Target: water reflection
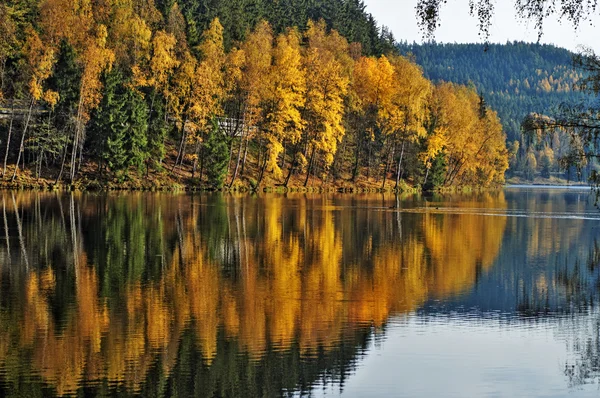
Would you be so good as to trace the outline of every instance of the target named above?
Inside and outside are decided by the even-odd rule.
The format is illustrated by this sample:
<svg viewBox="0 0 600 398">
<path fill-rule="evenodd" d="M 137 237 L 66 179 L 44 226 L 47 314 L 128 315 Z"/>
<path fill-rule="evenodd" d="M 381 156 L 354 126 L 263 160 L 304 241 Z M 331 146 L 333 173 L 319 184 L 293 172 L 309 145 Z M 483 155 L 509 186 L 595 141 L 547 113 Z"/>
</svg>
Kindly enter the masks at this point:
<svg viewBox="0 0 600 398">
<path fill-rule="evenodd" d="M 248 396 L 275 396 L 293 392 L 306 393 L 323 381 L 343 386 L 373 342 L 388 331 L 390 321 L 411 314 L 439 314 L 477 309 L 483 314 L 498 310 L 511 317 L 533 319 L 588 310 L 594 299 L 597 256 L 592 235 L 597 221 L 587 219 L 515 217 L 518 212 L 551 214 L 590 210 L 582 192 L 555 197 L 511 191 L 425 201 L 414 197 L 404 197 L 397 209 L 394 197 L 328 195 L 247 196 L 227 195 L 175 196 L 156 194 L 101 195 L 2 194 L 5 245 L 0 244 L 0 382 L 2 395 L 41 395 Z M 590 380 L 589 372 L 598 372 L 596 363 L 579 354 L 577 363 L 567 363 L 575 380 Z M 578 345 L 571 352 L 588 352 Z"/>
</svg>

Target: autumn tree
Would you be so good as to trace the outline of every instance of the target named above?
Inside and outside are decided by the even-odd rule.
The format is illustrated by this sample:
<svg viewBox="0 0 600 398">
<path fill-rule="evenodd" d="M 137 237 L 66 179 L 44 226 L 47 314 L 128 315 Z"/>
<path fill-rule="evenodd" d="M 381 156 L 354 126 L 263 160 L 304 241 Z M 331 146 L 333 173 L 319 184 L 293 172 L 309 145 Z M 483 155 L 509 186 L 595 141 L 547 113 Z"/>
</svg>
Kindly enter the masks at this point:
<svg viewBox="0 0 600 398">
<path fill-rule="evenodd" d="M 345 127 L 343 121 L 345 110 L 344 100 L 350 83 L 350 70 L 346 67 L 352 62 L 348 54 L 348 45 L 345 39 L 335 31 L 327 32 L 325 22 L 322 20 L 317 23 L 309 21 L 306 37 L 308 41 L 308 47 L 303 59 L 306 72 L 306 98 L 302 113 L 305 120 L 306 153 L 302 155 L 307 161 L 305 187 L 316 160 L 317 155 L 323 159 L 323 171 L 327 172 L 333 161 L 337 150 L 337 146 L 345 134 Z M 295 157 L 286 182 L 286 186 L 296 161 Z"/>
<path fill-rule="evenodd" d="M 172 87 L 171 83 L 175 70 L 180 64 L 175 52 L 177 42 L 176 37 L 162 30 L 158 30 L 153 34 L 151 49 L 151 54 L 148 60 L 132 67 L 133 83 L 135 87 L 147 89 L 146 99 L 149 104 L 148 121 L 148 152 L 149 157 L 146 161 L 148 172 L 150 160 L 156 165 L 160 165 L 165 155 L 165 142 L 167 130 L 167 119 L 170 111 L 169 102 Z"/>
<path fill-rule="evenodd" d="M 401 151 L 397 166 L 395 187 L 398 187 L 399 182 L 402 170 L 402 164 L 405 146 L 408 143 L 414 144 L 426 136 L 426 130 L 424 126 L 431 94 L 431 84 L 423 75 L 421 68 L 406 58 L 399 56 L 395 56 L 391 58 L 391 62 L 394 68 L 395 83 L 395 92 L 392 100 L 394 112 L 390 113 L 388 125 L 393 129 L 392 134 L 396 138 L 394 142 L 401 141 Z M 434 143 L 430 141 L 430 148 L 434 148 Z"/>
<path fill-rule="evenodd" d="M 230 185 L 236 181 L 240 167 L 244 169 L 250 139 L 254 136 L 262 111 L 262 107 L 267 94 L 267 88 L 269 84 L 270 70 L 272 61 L 273 35 L 271 26 L 265 21 L 260 21 L 241 46 L 244 59 L 241 70 L 237 101 L 242 109 L 242 122 L 243 126 L 234 173 Z"/>
<path fill-rule="evenodd" d="M 108 27 L 108 38 L 111 44 L 111 47 L 115 54 L 115 60 L 122 67 L 127 69 L 139 64 L 149 58 L 152 41 L 152 31 L 148 23 L 143 17 L 138 14 L 134 0 L 113 0 L 105 18 L 97 17 L 98 22 L 104 24 Z M 155 17 L 152 15 L 157 12 L 151 0 L 150 4 L 145 4 L 146 17 L 153 21 Z"/>
<path fill-rule="evenodd" d="M 25 49 L 27 65 L 27 73 L 29 80 L 28 84 L 30 97 L 28 111 L 22 133 L 19 148 L 17 159 L 12 177 L 12 181 L 16 177 L 18 166 L 24 150 L 24 144 L 30 123 L 33 109 L 35 103 L 43 99 L 49 106 L 53 107 L 58 102 L 58 93 L 48 89 L 44 89 L 44 81 L 50 76 L 55 59 L 55 52 L 53 48 L 44 45 L 36 31 L 31 28 L 27 30 L 27 39 L 25 45 Z M 10 131 L 6 148 L 4 171 L 6 168 L 6 158 L 8 154 L 10 139 Z"/>
<path fill-rule="evenodd" d="M 508 153 L 505 142 L 505 136 L 496 113 L 490 110 L 481 113 L 479 107 L 479 97 L 475 91 L 466 87 L 443 82 L 436 90 L 436 99 L 439 103 L 434 116 L 437 120 L 438 127 L 446 131 L 446 138 L 443 148 L 447 164 L 447 170 L 444 185 L 460 184 L 489 186 L 504 184 L 504 172 L 508 167 Z"/>
<path fill-rule="evenodd" d="M 2 4 L 0 7 L 0 101 L 4 99 L 7 82 L 6 68 L 8 60 L 16 55 L 22 45 L 18 37 L 18 24 L 15 17 L 16 10 L 7 4 Z"/>
<path fill-rule="evenodd" d="M 99 103 L 102 97 L 102 86 L 101 75 L 105 70 L 110 69 L 114 60 L 114 54 L 111 49 L 106 48 L 107 32 L 105 25 L 98 25 L 94 36 L 88 38 L 87 46 L 84 49 L 81 58 L 82 66 L 83 71 L 81 81 L 75 129 L 72 145 L 70 167 L 70 181 L 74 181 L 78 169 L 81 164 L 85 139 L 85 127 L 90 118 L 90 113 Z"/>
<path fill-rule="evenodd" d="M 384 131 L 393 131 L 397 128 L 390 123 L 399 119 L 395 117 L 397 110 L 394 106 L 393 99 L 395 94 L 394 75 L 394 68 L 385 55 L 379 58 L 363 57 L 355 63 L 353 88 L 358 101 L 358 118 L 360 125 L 356 130 L 355 146 L 356 144 L 355 163 L 353 170 L 353 179 L 359 176 L 359 169 L 361 152 L 366 141 L 367 153 L 367 177 L 369 179 L 376 135 Z"/>
<path fill-rule="evenodd" d="M 173 87 L 170 98 L 171 106 L 180 126 L 181 137 L 177 156 L 173 171 L 178 164 L 182 162 L 185 155 L 185 147 L 188 142 L 194 144 L 194 173 L 196 169 L 203 134 L 207 132 L 210 121 L 220 113 L 221 105 L 224 94 L 224 84 L 223 71 L 225 59 L 222 37 L 222 27 L 216 18 L 208 29 L 203 35 L 203 40 L 198 49 L 202 58 L 200 62 L 190 53 L 186 52 L 182 61 L 173 79 Z"/>
<path fill-rule="evenodd" d="M 105 25 L 96 23 L 91 2 L 84 0 L 80 0 L 73 2 L 65 0 L 44 0 L 40 6 L 41 24 L 49 45 L 58 46 L 61 41 L 66 41 L 74 48 L 77 53 L 82 72 L 79 90 L 79 101 L 77 106 L 75 118 L 76 122 L 72 136 L 69 179 L 74 181 L 78 167 L 81 163 L 85 138 L 85 127 L 90 118 L 90 113 L 99 103 L 102 96 L 102 89 L 101 74 L 112 66 L 115 58 L 113 51 L 107 47 L 108 32 Z M 65 154 L 57 180 L 61 178 L 65 163 L 67 153 L 65 149 Z"/>
<path fill-rule="evenodd" d="M 207 30 L 203 33 L 202 40 L 197 50 L 200 54 L 202 60 L 198 66 L 196 73 L 196 81 L 194 93 L 195 102 L 191 108 L 191 114 L 197 126 L 191 139 L 195 145 L 194 161 L 192 177 L 196 171 L 203 137 L 197 133 L 206 134 L 215 130 L 215 118 L 222 113 L 222 105 L 226 95 L 225 79 L 224 75 L 226 56 L 223 44 L 223 28 L 218 19 L 214 19 Z"/>
<path fill-rule="evenodd" d="M 271 171 L 276 179 L 282 178 L 282 172 L 278 163 L 278 159 L 283 150 L 284 143 L 287 141 L 293 144 L 297 143 L 301 138 L 304 122 L 301 115 L 301 110 L 305 101 L 304 95 L 306 90 L 305 73 L 302 67 L 302 62 L 299 33 L 294 29 L 290 29 L 284 34 L 278 36 L 273 51 L 273 64 L 270 70 L 267 91 L 263 102 L 261 120 L 259 124 L 261 145 L 263 145 L 262 162 L 259 166 L 258 184 L 260 184 L 266 170 Z"/>
</svg>

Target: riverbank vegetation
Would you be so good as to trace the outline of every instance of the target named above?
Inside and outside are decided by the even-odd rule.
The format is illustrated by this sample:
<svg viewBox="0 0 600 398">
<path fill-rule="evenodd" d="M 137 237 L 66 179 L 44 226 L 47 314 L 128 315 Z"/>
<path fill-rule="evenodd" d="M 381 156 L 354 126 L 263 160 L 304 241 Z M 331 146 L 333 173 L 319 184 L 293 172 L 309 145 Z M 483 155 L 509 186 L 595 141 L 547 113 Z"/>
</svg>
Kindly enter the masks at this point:
<svg viewBox="0 0 600 398">
<path fill-rule="evenodd" d="M 567 159 L 576 145 L 566 128 L 556 128 L 543 136 L 539 134 L 522 134 L 522 122 L 533 114 L 555 116 L 560 115 L 566 104 L 578 104 L 592 100 L 595 94 L 580 89 L 588 74 L 586 70 L 577 66 L 578 55 L 568 50 L 551 45 L 517 42 L 502 44 L 489 43 L 485 52 L 482 44 L 443 44 L 431 42 L 422 44 L 399 43 L 399 49 L 402 54 L 412 54 L 423 70 L 425 76 L 435 82 L 445 81 L 461 84 L 472 84 L 491 108 L 497 111 L 506 135 L 510 166 L 506 174 L 507 180 L 517 181 L 566 183 L 577 179 L 588 180 L 594 171 L 600 170 L 600 164 L 594 156 L 579 168 L 562 160 Z"/>
<path fill-rule="evenodd" d="M 263 6 L 251 21 L 247 14 L 236 16 L 225 6 L 209 7 L 201 1 L 166 2 L 115 0 L 110 1 L 16 0 L 0 5 L 2 45 L 0 49 L 0 125 L 2 173 L 4 185 L 41 182 L 91 187 L 177 185 L 208 188 L 234 187 L 363 187 L 391 189 L 405 185 L 430 189 L 446 186 L 491 186 L 503 183 L 509 157 L 499 117 L 472 88 L 450 83 L 432 84 L 413 61 L 394 52 L 394 39 L 386 28 L 379 29 L 360 1 L 317 2 L 308 12 L 287 20 L 283 4 Z"/>
</svg>

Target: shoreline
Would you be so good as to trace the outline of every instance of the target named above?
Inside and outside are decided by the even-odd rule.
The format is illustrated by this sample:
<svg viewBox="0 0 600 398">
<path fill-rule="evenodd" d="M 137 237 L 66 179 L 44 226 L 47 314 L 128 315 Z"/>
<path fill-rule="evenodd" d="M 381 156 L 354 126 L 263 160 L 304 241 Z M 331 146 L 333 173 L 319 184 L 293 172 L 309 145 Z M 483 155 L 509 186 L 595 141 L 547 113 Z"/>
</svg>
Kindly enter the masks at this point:
<svg viewBox="0 0 600 398">
<path fill-rule="evenodd" d="M 283 186 L 278 180 L 267 179 L 258 187 L 252 178 L 244 177 L 237 179 L 234 184 L 229 183 L 220 188 L 211 187 L 191 178 L 185 174 L 173 175 L 158 173 L 152 173 L 148 175 L 132 174 L 125 180 L 119 180 L 115 178 L 99 178 L 88 168 L 75 182 L 71 183 L 42 177 L 38 178 L 34 177 L 29 170 L 19 173 L 14 180 L 0 178 L 0 190 L 13 191 L 70 192 L 165 192 L 176 193 L 201 192 L 270 193 L 321 193 L 374 194 L 450 194 L 469 193 L 501 190 L 514 184 L 487 187 L 461 186 L 444 187 L 434 191 L 424 192 L 419 184 L 414 185 L 409 181 L 402 180 L 396 189 L 395 181 L 389 180 L 384 187 L 381 180 L 361 178 L 353 181 L 347 179 L 331 180 L 326 183 L 318 179 L 310 179 L 308 186 L 303 186 L 304 178 L 292 178 L 288 187 Z"/>
<path fill-rule="evenodd" d="M 495 191 L 518 186 L 513 184 L 493 187 L 473 187 L 469 186 L 453 187 L 448 187 L 425 193 L 420 186 L 414 187 L 404 183 L 397 189 L 391 186 L 385 188 L 365 185 L 365 184 L 312 186 L 307 187 L 294 185 L 287 187 L 275 185 L 266 185 L 255 188 L 250 185 L 237 183 L 231 187 L 214 188 L 180 183 L 140 184 L 135 183 L 107 184 L 102 184 L 97 181 L 77 181 L 73 184 L 67 183 L 57 183 L 46 181 L 0 181 L 0 190 L 7 191 L 69 192 L 93 193 L 104 192 L 154 192 L 177 193 L 213 193 L 217 192 L 228 193 L 311 193 L 320 194 L 330 193 L 363 194 L 437 194 L 441 195 Z"/>
<path fill-rule="evenodd" d="M 506 184 L 503 189 L 562 189 L 566 190 L 570 189 L 589 190 L 595 189 L 592 185 L 586 184 L 570 184 L 566 185 L 552 184 L 533 183 L 529 184 Z"/>
<path fill-rule="evenodd" d="M 371 193 L 386 194 L 446 194 L 469 193 L 510 189 L 566 189 L 593 190 L 593 186 L 587 183 L 581 182 L 566 184 L 557 181 L 549 182 L 509 182 L 501 186 L 485 187 L 460 186 L 452 187 L 446 187 L 430 192 L 424 192 L 419 185 L 413 186 L 403 180 L 397 189 L 392 184 L 382 187 L 379 181 L 358 181 L 353 183 L 349 181 L 309 186 L 297 185 L 291 185 L 287 187 L 272 182 L 256 187 L 249 181 L 238 181 L 231 187 L 227 186 L 217 188 L 181 182 L 162 176 L 158 178 L 120 182 L 81 178 L 73 183 L 57 182 L 42 178 L 36 179 L 22 174 L 14 181 L 0 180 L 0 190 L 9 191 L 82 192 L 160 192 L 183 193 L 191 192 L 206 193 L 215 192 L 256 193 L 336 193 L 359 194 Z"/>
</svg>

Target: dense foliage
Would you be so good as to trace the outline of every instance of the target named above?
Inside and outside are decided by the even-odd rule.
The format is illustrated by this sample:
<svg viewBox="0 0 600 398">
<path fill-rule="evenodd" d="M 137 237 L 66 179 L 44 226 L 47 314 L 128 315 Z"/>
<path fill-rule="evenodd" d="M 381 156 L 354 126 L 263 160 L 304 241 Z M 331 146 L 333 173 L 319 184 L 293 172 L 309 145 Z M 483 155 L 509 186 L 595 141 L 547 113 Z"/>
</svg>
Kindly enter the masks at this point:
<svg viewBox="0 0 600 398">
<path fill-rule="evenodd" d="M 253 186 L 320 183 L 334 180 L 398 186 L 401 179 L 426 185 L 432 164 L 438 165 L 432 178 L 445 184 L 492 185 L 502 183 L 509 160 L 498 115 L 481 102 L 473 89 L 455 85 L 433 86 L 416 64 L 392 51 L 393 38 L 385 28 L 379 29 L 360 1 L 265 2 L 253 1 L 201 2 L 132 1 L 128 0 L 94 1 L 45 0 L 25 2 L 15 0 L 0 6 L 3 22 L 0 32 L 4 43 L 0 50 L 3 118 L 0 127 L 6 138 L 3 173 L 16 178 L 20 167 L 34 169 L 39 176 L 73 183 L 78 177 L 113 178 L 119 181 L 143 174 L 166 174 L 187 178 L 188 183 L 216 187 L 244 180 Z"/>
</svg>

